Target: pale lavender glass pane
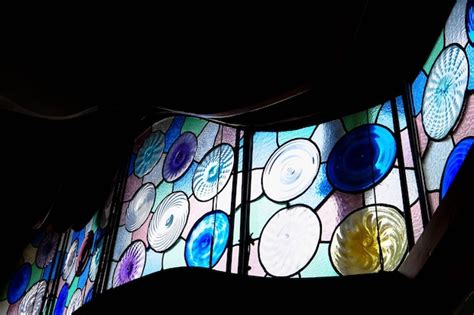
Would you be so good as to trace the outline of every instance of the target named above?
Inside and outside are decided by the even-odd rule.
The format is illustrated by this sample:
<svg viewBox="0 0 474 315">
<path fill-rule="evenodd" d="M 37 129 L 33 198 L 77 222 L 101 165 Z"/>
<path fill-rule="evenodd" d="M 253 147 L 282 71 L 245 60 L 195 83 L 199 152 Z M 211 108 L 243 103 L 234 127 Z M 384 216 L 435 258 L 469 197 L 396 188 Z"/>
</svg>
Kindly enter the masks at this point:
<svg viewBox="0 0 474 315">
<path fill-rule="evenodd" d="M 456 128 L 453 137 L 456 144 L 465 138 L 470 136 L 474 136 L 474 95 L 470 95 L 466 104 L 465 112 L 464 113 L 462 119 L 459 124 Z M 474 64 L 470 67 L 474 69 Z"/>
<path fill-rule="evenodd" d="M 333 233 L 336 227 L 350 212 L 363 206 L 363 194 L 351 194 L 335 191 L 317 212 L 318 215 L 321 221 L 322 227 L 321 241 L 330 241 Z"/>
<path fill-rule="evenodd" d="M 414 167 L 410 143 L 408 131 L 409 130 L 405 129 L 401 132 L 401 142 L 403 154 L 404 164 L 405 162 L 405 167 Z"/>
<path fill-rule="evenodd" d="M 420 203 L 418 200 L 411 208 L 411 215 L 413 231 L 415 242 L 418 240 L 421 235 L 423 231 L 423 224 Z"/>
<path fill-rule="evenodd" d="M 258 248 L 259 240 L 255 240 L 251 246 L 250 245 L 249 265 L 250 269 L 248 272 L 249 275 L 254 276 L 258 276 L 262 277 L 265 276 L 265 272 L 258 258 Z"/>
</svg>

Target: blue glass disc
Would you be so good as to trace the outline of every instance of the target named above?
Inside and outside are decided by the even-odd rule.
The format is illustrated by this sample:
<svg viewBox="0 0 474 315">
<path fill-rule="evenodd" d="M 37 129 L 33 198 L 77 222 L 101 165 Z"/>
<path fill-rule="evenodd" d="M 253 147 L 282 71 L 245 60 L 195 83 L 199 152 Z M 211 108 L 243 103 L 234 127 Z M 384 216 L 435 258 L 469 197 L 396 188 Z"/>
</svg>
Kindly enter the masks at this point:
<svg viewBox="0 0 474 315">
<path fill-rule="evenodd" d="M 166 181 L 171 182 L 176 180 L 182 176 L 187 170 L 190 166 L 192 162 L 197 149 L 197 138 L 193 133 L 189 132 L 185 132 L 174 142 L 169 151 L 165 159 L 163 169 L 163 177 Z"/>
<path fill-rule="evenodd" d="M 88 292 L 85 298 L 84 303 L 85 304 L 91 301 L 93 296 L 93 287 L 91 287 Z"/>
<path fill-rule="evenodd" d="M 200 201 L 206 201 L 211 199 L 217 195 L 226 185 L 230 178 L 234 161 L 234 155 L 233 148 L 227 144 L 221 144 L 209 151 L 196 168 L 193 178 L 192 187 L 195 197 Z"/>
<path fill-rule="evenodd" d="M 13 276 L 8 286 L 7 295 L 8 303 L 12 304 L 16 303 L 24 294 L 30 280 L 31 275 L 32 271 L 31 265 L 28 263 L 24 263 L 16 272 Z"/>
<path fill-rule="evenodd" d="M 336 189 L 346 192 L 360 192 L 372 187 L 382 180 L 390 170 L 395 160 L 396 154 L 396 143 L 392 132 L 386 128 L 379 125 L 374 125 L 364 125 L 352 130 L 339 140 L 332 150 L 328 159 L 327 174 L 330 181 Z"/>
<path fill-rule="evenodd" d="M 441 198 L 444 198 L 451 185 L 460 169 L 465 159 L 468 154 L 470 149 L 474 143 L 474 138 L 467 138 L 458 143 L 450 154 L 446 163 L 443 173 L 441 189 Z"/>
<path fill-rule="evenodd" d="M 149 173 L 158 162 L 160 159 L 163 152 L 164 146 L 164 136 L 159 130 L 149 135 L 145 140 L 139 150 L 137 154 L 136 158 L 134 162 L 134 167 L 136 176 L 140 178 Z"/>
<path fill-rule="evenodd" d="M 65 283 L 62 288 L 58 296 L 54 310 L 54 315 L 62 315 L 64 312 L 67 300 L 69 289 L 69 285 L 66 283 Z"/>
<path fill-rule="evenodd" d="M 191 230 L 191 231 L 186 242 L 185 253 L 186 262 L 188 266 L 209 268 L 211 253 L 211 243 L 212 245 L 212 267 L 215 266 L 225 251 L 229 235 L 229 220 L 227 214 L 219 210 L 207 213 L 196 222 Z"/>
<path fill-rule="evenodd" d="M 466 32 L 468 36 L 469 42 L 474 45 L 474 0 L 469 0 L 467 1 L 466 10 Z"/>
</svg>

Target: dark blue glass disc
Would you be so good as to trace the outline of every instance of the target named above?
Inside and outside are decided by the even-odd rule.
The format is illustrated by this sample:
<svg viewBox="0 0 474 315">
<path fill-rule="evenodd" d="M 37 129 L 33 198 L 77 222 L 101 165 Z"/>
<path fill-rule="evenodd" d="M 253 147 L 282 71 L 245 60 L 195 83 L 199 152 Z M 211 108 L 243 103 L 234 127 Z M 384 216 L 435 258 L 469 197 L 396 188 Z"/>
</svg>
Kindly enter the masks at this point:
<svg viewBox="0 0 474 315">
<path fill-rule="evenodd" d="M 194 134 L 189 132 L 185 132 L 174 142 L 167 155 L 164 162 L 163 171 L 163 177 L 166 181 L 171 182 L 175 181 L 183 175 L 187 170 L 191 164 L 195 155 L 197 147 L 197 139 Z"/>
<path fill-rule="evenodd" d="M 444 169 L 443 173 L 441 191 L 441 198 L 444 198 L 451 185 L 460 169 L 465 159 L 468 154 L 470 149 L 474 143 L 474 138 L 467 138 L 458 143 L 449 156 Z"/>
<path fill-rule="evenodd" d="M 229 220 L 227 214 L 218 210 L 206 214 L 195 223 L 190 233 L 186 242 L 185 253 L 186 262 L 188 266 L 209 268 L 211 255 L 211 245 L 212 247 L 212 267 L 215 266 L 225 251 L 229 235 Z"/>
<path fill-rule="evenodd" d="M 11 279 L 8 286 L 7 295 L 8 303 L 12 304 L 16 303 L 23 295 L 29 283 L 32 271 L 31 265 L 28 263 L 24 263 L 16 272 Z"/>
<path fill-rule="evenodd" d="M 69 284 L 65 283 L 62 288 L 58 296 L 54 310 L 54 315 L 62 315 L 64 312 L 67 300 L 69 288 Z"/>
<path fill-rule="evenodd" d="M 327 172 L 328 178 L 333 186 L 340 191 L 349 192 L 360 192 L 369 189 L 381 181 L 390 170 L 395 160 L 396 154 L 396 143 L 392 132 L 383 126 L 370 124 L 362 126 L 352 130 L 339 140 L 331 151 L 328 160 Z"/>
<path fill-rule="evenodd" d="M 474 45 L 474 0 L 469 0 L 467 1 L 466 10 L 466 32 L 468 36 L 469 42 Z"/>
</svg>

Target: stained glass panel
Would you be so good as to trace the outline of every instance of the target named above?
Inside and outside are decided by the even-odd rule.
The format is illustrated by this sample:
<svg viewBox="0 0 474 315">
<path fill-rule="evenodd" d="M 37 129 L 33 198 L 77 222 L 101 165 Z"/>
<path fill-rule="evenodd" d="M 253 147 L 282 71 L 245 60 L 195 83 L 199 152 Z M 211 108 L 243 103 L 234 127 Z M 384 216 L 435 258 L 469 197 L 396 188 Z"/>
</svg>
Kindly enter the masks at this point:
<svg viewBox="0 0 474 315">
<path fill-rule="evenodd" d="M 115 287 L 143 276 L 159 271 L 183 266 L 212 268 L 225 271 L 227 267 L 227 249 L 230 232 L 232 201 L 237 190 L 234 186 L 234 177 L 239 175 L 234 173 L 234 166 L 241 162 L 238 156 L 239 148 L 235 148 L 237 134 L 236 129 L 193 117 L 176 116 L 156 123 L 137 138 L 131 158 L 136 154 L 133 173 L 129 176 L 126 184 L 122 211 L 113 252 L 112 278 L 108 285 Z M 137 161 L 139 156 L 143 156 L 138 165 Z M 240 195 L 236 200 L 240 203 Z"/>
</svg>

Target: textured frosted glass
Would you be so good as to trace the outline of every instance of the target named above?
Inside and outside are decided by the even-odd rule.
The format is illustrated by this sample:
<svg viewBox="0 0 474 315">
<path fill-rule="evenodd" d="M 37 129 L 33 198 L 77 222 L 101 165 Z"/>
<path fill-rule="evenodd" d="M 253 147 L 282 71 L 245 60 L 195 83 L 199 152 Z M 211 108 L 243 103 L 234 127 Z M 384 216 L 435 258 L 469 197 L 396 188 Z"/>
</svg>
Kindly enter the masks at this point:
<svg viewBox="0 0 474 315">
<path fill-rule="evenodd" d="M 394 131 L 394 128 L 392 115 L 391 104 L 389 100 L 388 102 L 384 103 L 384 104 L 380 110 L 377 121 L 378 124 L 383 125 L 390 129 L 392 131 Z"/>
<path fill-rule="evenodd" d="M 191 117 L 187 117 L 185 120 L 183 125 L 181 129 L 181 133 L 188 132 L 188 131 L 194 133 L 195 135 L 199 135 L 201 131 L 202 131 L 207 122 L 208 121 L 199 118 Z"/>
<path fill-rule="evenodd" d="M 161 270 L 162 266 L 163 253 L 158 253 L 152 250 L 153 249 L 148 249 L 146 252 L 146 264 L 143 272 L 143 276 L 156 272 Z"/>
<path fill-rule="evenodd" d="M 457 0 L 457 1 L 449 16 L 449 17 L 445 25 L 445 36 L 446 46 L 453 43 L 457 43 L 464 47 L 468 41 L 465 25 L 466 4 L 467 0 Z"/>
<path fill-rule="evenodd" d="M 429 190 L 436 190 L 440 188 L 440 185 L 443 169 L 450 152 L 453 148 L 453 144 L 451 138 L 449 137 L 440 142 L 430 142 L 425 155 L 422 162 L 426 188 Z"/>
<path fill-rule="evenodd" d="M 462 119 L 460 123 L 455 130 L 453 137 L 456 144 L 466 137 L 470 137 L 474 136 L 474 94 L 468 97 L 465 111 L 463 115 Z M 472 68 L 474 68 L 474 64 L 473 66 Z"/>
<path fill-rule="evenodd" d="M 316 143 L 320 151 L 321 157 L 321 162 L 326 162 L 330 152 L 336 143 L 345 133 L 344 128 L 340 120 L 335 120 L 319 125 L 311 138 L 312 141 Z"/>
<path fill-rule="evenodd" d="M 185 118 L 181 116 L 177 116 L 176 118 L 175 116 L 171 125 L 168 129 L 165 135 L 165 142 L 164 151 L 167 153 L 174 142 L 179 136 L 181 133 L 181 129 Z"/>
<path fill-rule="evenodd" d="M 434 213 L 437 209 L 439 205 L 439 198 L 440 200 L 439 193 L 437 192 L 427 193 L 428 197 L 428 202 L 430 207 L 431 213 Z"/>
<path fill-rule="evenodd" d="M 118 261 L 122 253 L 125 249 L 131 242 L 132 234 L 127 231 L 124 226 L 122 226 L 118 228 L 113 255 L 113 259 Z"/>
<path fill-rule="evenodd" d="M 194 174 L 197 167 L 197 163 L 193 162 L 184 175 L 178 180 L 174 183 L 174 191 L 180 191 L 184 192 L 187 196 L 189 196 L 193 193 L 192 188 L 192 183 Z"/>
<path fill-rule="evenodd" d="M 401 142 L 403 154 L 404 164 L 405 162 L 405 167 L 409 167 L 413 168 L 414 166 L 412 154 L 410 141 L 409 134 L 407 129 L 401 131 L 400 135 L 401 137 Z"/>
<path fill-rule="evenodd" d="M 418 199 L 418 190 L 416 178 L 415 171 L 410 169 L 405 169 L 406 174 L 407 182 L 409 196 L 409 200 L 410 206 L 415 201 Z"/>
<path fill-rule="evenodd" d="M 276 132 L 255 132 L 253 139 L 253 148 L 261 148 L 260 150 L 256 149 L 252 151 L 252 168 L 263 168 L 269 158 L 277 148 Z"/>
<path fill-rule="evenodd" d="M 215 138 L 217 134 L 219 129 L 219 125 L 209 122 L 204 128 L 201 133 L 198 137 L 198 147 L 195 154 L 195 160 L 197 161 L 201 161 L 201 160 L 204 156 L 214 145 Z"/>
<path fill-rule="evenodd" d="M 236 135 L 236 129 L 229 127 L 225 126 L 221 126 L 216 137 L 215 144 L 215 146 L 220 145 L 218 144 L 226 143 L 232 146 L 233 147 L 235 147 Z"/>
<path fill-rule="evenodd" d="M 185 257 L 184 258 L 185 245 L 185 241 L 181 239 L 179 239 L 175 245 L 168 251 L 164 254 L 163 261 L 163 269 L 167 269 L 186 266 Z"/>
<path fill-rule="evenodd" d="M 259 241 L 257 240 L 256 239 L 250 247 L 249 264 L 250 270 L 249 268 L 248 274 L 252 276 L 257 276 L 264 277 L 266 273 L 260 263 L 258 256 L 258 249 Z"/>
<path fill-rule="evenodd" d="M 419 114 L 421 110 L 424 91 L 427 80 L 427 76 L 424 71 L 420 71 L 418 75 L 412 85 L 413 110 L 413 115 L 417 115 Z"/>
<path fill-rule="evenodd" d="M 468 44 L 465 49 L 468 60 L 469 66 L 470 64 L 469 71 L 469 75 L 468 88 L 469 90 L 473 90 L 474 88 L 474 47 L 470 44 Z"/>
<path fill-rule="evenodd" d="M 290 205 L 303 204 L 310 206 L 312 208 L 317 208 L 320 204 L 331 192 L 333 188 L 327 179 L 326 170 L 326 164 L 321 164 L 320 169 L 316 178 L 311 186 L 300 196 L 289 202 Z"/>
<path fill-rule="evenodd" d="M 399 123 L 400 130 L 402 130 L 406 128 L 407 127 L 406 116 L 404 106 L 403 98 L 402 96 L 398 96 L 397 98 L 396 96 L 396 105 Z"/>
<path fill-rule="evenodd" d="M 339 223 L 352 211 L 363 206 L 363 194 L 352 194 L 335 191 L 321 207 L 317 212 L 322 224 L 322 228 L 321 241 L 330 241 L 334 230 Z"/>
<path fill-rule="evenodd" d="M 379 105 L 363 111 L 350 115 L 346 116 L 342 118 L 345 128 L 349 131 L 359 126 L 369 123 L 374 123 L 377 117 L 380 107 L 380 105 Z"/>
<path fill-rule="evenodd" d="M 157 122 L 152 125 L 152 132 L 159 131 L 166 133 L 166 132 L 171 125 L 172 121 L 173 123 L 173 119 L 171 116 L 170 118 L 166 118 Z"/>
<path fill-rule="evenodd" d="M 252 233 L 254 238 L 259 237 L 262 229 L 270 217 L 274 214 L 279 210 L 285 207 L 285 204 L 273 202 L 264 196 L 258 200 L 251 203 L 250 208 L 250 233 Z"/>
<path fill-rule="evenodd" d="M 145 183 L 150 182 L 156 185 L 160 183 L 162 181 L 163 177 L 162 173 L 163 165 L 167 154 L 163 154 L 161 158 L 151 171 L 151 172 L 144 176 L 143 178 L 143 182 Z"/>
<path fill-rule="evenodd" d="M 152 212 L 155 212 L 158 206 L 165 197 L 170 194 L 173 190 L 173 185 L 172 183 L 168 183 L 163 181 L 157 186 L 156 190 L 154 203 L 153 207 Z"/>
<path fill-rule="evenodd" d="M 421 235 L 423 231 L 423 224 L 421 210 L 420 203 L 418 200 L 411 208 L 411 214 L 413 231 L 415 242 L 418 240 Z"/>
<path fill-rule="evenodd" d="M 395 167 L 382 182 L 375 187 L 376 201 L 378 203 L 393 205 L 397 208 L 402 211 L 404 210 L 403 205 L 403 201 L 400 181 L 399 170 Z M 373 188 L 364 193 L 365 200 L 365 204 L 369 205 L 371 204 L 375 204 L 375 199 L 373 193 Z"/>
<path fill-rule="evenodd" d="M 308 126 L 310 127 L 306 127 L 299 129 L 295 130 L 278 132 L 278 143 L 280 146 L 289 141 L 294 139 L 301 138 L 307 139 L 310 138 L 314 131 L 315 127 L 316 126 Z"/>
<path fill-rule="evenodd" d="M 236 209 L 234 217 L 234 222 L 233 241 L 233 245 L 239 244 L 241 240 L 240 239 L 240 235 L 241 217 L 241 213 L 240 209 Z"/>
<path fill-rule="evenodd" d="M 329 255 L 329 243 L 320 243 L 316 254 L 310 262 L 300 273 L 302 278 L 309 277 L 329 277 L 338 276 L 337 272 L 334 269 L 331 263 Z"/>
<path fill-rule="evenodd" d="M 428 144 L 428 139 L 426 134 L 422 125 L 422 116 L 421 114 L 417 116 L 415 122 L 416 127 L 418 136 L 418 140 L 419 150 L 420 156 L 423 156 L 424 153 Z"/>
<path fill-rule="evenodd" d="M 211 200 L 204 202 L 198 201 L 194 196 L 190 198 L 189 199 L 190 207 L 190 211 L 189 213 L 187 222 L 185 227 L 182 233 L 182 237 L 186 238 L 189 232 L 197 220 L 203 216 L 206 212 L 212 211 L 212 207 L 213 205 L 212 200 Z"/>
<path fill-rule="evenodd" d="M 436 59 L 442 50 L 444 46 L 444 29 L 443 31 L 438 38 L 428 58 L 423 67 L 425 73 L 429 73 Z"/>
</svg>

